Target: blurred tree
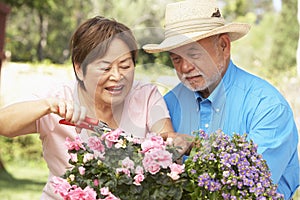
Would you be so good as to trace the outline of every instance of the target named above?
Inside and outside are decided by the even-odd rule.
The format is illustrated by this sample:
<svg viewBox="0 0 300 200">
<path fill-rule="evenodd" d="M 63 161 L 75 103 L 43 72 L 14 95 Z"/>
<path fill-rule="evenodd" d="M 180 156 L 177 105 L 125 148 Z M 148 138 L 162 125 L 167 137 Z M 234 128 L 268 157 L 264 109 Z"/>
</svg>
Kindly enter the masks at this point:
<svg viewBox="0 0 300 200">
<path fill-rule="evenodd" d="M 65 63 L 69 58 L 69 40 L 71 35 L 76 28 L 83 20 L 96 15 L 103 15 L 107 17 L 114 18 L 122 22 L 131 27 L 138 40 L 140 47 L 146 43 L 158 43 L 163 39 L 164 13 L 166 4 L 175 0 L 153 0 L 149 1 L 139 0 L 113 0 L 109 1 L 105 0 L 67 0 L 63 1 L 55 0 L 35 0 L 31 1 L 21 0 L 3 0 L 14 7 L 10 17 L 7 30 L 7 49 L 12 51 L 12 61 L 40 61 L 46 59 L 54 63 Z M 259 24 L 267 13 L 274 10 L 271 1 L 267 0 L 237 0 L 233 1 L 225 0 L 218 0 L 222 6 L 223 14 L 228 21 L 246 21 L 254 18 L 256 24 Z M 147 54 L 140 48 L 138 60 L 138 63 L 146 67 L 150 64 L 159 63 L 171 66 L 167 53 L 157 54 Z M 284 1 L 286 5 L 292 0 Z M 285 19 L 292 16 L 286 16 L 281 19 Z M 273 50 L 273 56 L 276 50 Z"/>
<path fill-rule="evenodd" d="M 251 11 L 253 3 L 252 1 L 242 0 L 234 0 L 236 1 L 228 0 L 224 0 L 224 6 L 222 10 L 222 13 L 226 20 L 229 21 L 234 21 L 237 17 L 246 15 L 247 13 Z"/>
<path fill-rule="evenodd" d="M 65 62 L 69 55 L 68 48 L 69 50 L 69 39 L 76 26 L 87 16 L 82 13 L 89 13 L 89 11 L 84 8 L 91 8 L 90 3 L 83 7 L 83 0 L 68 0 L 64 1 L 54 0 L 45 0 L 47 1 L 39 0 L 30 1 L 20 0 L 6 0 L 12 7 L 12 12 L 8 21 L 7 36 L 7 49 L 11 51 L 12 55 L 11 59 L 15 61 L 42 61 L 46 59 L 55 63 L 61 63 Z"/>
<path fill-rule="evenodd" d="M 297 0 L 286 0 L 282 2 L 282 8 L 277 24 L 273 37 L 273 43 L 272 50 L 269 61 L 270 61 L 272 67 L 271 72 L 273 75 L 275 71 L 276 72 L 286 71 L 292 68 L 296 68 L 296 59 L 297 43 L 299 36 L 299 27 L 297 19 Z"/>
<path fill-rule="evenodd" d="M 274 7 L 271 0 L 250 0 L 252 1 L 246 0 L 233 0 L 235 1 L 229 0 L 220 0 L 220 4 L 224 6 L 223 7 L 222 11 L 227 21 L 234 21 L 239 18 L 247 15 L 250 13 L 254 13 L 256 17 L 256 23 L 259 23 L 263 18 L 266 13 L 274 11 Z"/>
<path fill-rule="evenodd" d="M 150 1 L 136 0 L 135 1 L 125 0 L 121 1 L 117 0 L 106 1 L 108 0 L 90 0 L 86 1 L 80 0 L 64 0 L 66 1 L 50 0 L 45 1 L 39 0 L 35 0 L 29 3 L 24 0 L 5 0 L 14 6 L 8 22 L 7 47 L 12 53 L 12 61 L 38 61 L 47 59 L 55 63 L 64 63 L 69 57 L 69 40 L 73 32 L 82 21 L 90 17 L 97 15 L 101 15 L 121 21 L 133 29 L 141 46 L 147 42 L 160 42 L 162 39 L 162 29 L 164 16 L 165 5 L 173 0 L 154 0 Z M 148 54 L 140 50 L 139 63 L 154 63 L 156 59 L 160 61 L 160 57 Z M 39 4 L 48 5 L 50 10 L 44 11 L 45 7 Z"/>
<path fill-rule="evenodd" d="M 46 16 L 55 8 L 56 4 L 55 0 L 43 0 L 45 1 L 35 0 L 28 1 L 22 0 L 2 0 L 6 3 L 14 8 L 20 8 L 25 6 L 32 10 L 32 11 L 37 13 L 38 33 L 39 38 L 38 39 L 36 51 L 38 61 L 40 61 L 44 59 L 44 52 L 43 52 L 47 44 L 48 24 L 48 20 Z M 12 15 L 14 12 L 13 10 Z"/>
</svg>

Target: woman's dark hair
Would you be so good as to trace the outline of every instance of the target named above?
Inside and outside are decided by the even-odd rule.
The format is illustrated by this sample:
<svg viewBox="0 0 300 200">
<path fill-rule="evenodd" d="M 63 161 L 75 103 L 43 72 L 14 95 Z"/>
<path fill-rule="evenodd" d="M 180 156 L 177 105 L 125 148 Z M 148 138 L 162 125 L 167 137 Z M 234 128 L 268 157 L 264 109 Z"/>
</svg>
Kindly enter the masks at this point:
<svg viewBox="0 0 300 200">
<path fill-rule="evenodd" d="M 84 84 L 78 77 L 75 70 L 75 64 L 79 64 L 82 69 L 84 76 L 87 70 L 87 65 L 92 62 L 99 58 L 103 57 L 107 51 L 111 41 L 115 38 L 121 39 L 127 45 L 130 50 L 134 64 L 136 61 L 137 53 L 138 49 L 136 40 L 131 31 L 128 27 L 121 23 L 120 23 L 113 19 L 108 19 L 104 17 L 100 16 L 96 16 L 96 17 L 89 19 L 78 27 L 71 39 L 70 45 L 71 53 L 71 57 L 76 78 L 79 82 L 80 86 L 84 88 Z"/>
</svg>

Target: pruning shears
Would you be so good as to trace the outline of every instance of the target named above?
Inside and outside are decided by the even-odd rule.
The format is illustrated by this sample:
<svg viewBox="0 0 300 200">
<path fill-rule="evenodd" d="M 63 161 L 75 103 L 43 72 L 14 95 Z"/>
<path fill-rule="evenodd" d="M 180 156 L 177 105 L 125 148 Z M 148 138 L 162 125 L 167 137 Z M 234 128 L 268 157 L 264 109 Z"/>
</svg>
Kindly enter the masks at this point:
<svg viewBox="0 0 300 200">
<path fill-rule="evenodd" d="M 70 122 L 65 119 L 61 119 L 59 122 L 59 124 L 70 125 L 68 126 L 73 126 L 90 130 L 94 131 L 101 134 L 105 132 L 109 132 L 113 130 L 113 129 L 108 126 L 108 124 L 102 121 L 88 117 L 85 117 L 84 121 L 79 124 L 78 125 Z"/>
</svg>

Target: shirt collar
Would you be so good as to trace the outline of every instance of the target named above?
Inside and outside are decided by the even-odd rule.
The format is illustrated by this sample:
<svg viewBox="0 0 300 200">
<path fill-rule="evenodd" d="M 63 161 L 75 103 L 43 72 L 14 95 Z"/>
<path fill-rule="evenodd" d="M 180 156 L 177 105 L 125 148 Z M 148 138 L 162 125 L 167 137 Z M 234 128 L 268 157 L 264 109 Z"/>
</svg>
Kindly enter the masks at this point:
<svg viewBox="0 0 300 200">
<path fill-rule="evenodd" d="M 231 60 L 230 61 L 228 67 L 224 76 L 218 85 L 215 89 L 210 95 L 207 99 L 211 102 L 212 107 L 216 113 L 220 111 L 220 109 L 224 108 L 224 105 L 226 101 L 226 91 L 227 91 L 234 80 L 234 76 L 233 76 L 235 68 L 235 67 Z M 194 95 L 197 102 L 198 98 L 201 102 L 202 101 L 205 99 L 197 92 L 194 92 Z"/>
</svg>

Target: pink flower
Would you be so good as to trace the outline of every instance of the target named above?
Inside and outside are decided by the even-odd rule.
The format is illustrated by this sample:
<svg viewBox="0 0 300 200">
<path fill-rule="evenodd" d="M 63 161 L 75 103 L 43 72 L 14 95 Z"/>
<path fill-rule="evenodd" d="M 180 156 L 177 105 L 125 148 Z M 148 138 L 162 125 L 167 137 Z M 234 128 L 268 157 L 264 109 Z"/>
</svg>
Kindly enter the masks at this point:
<svg viewBox="0 0 300 200">
<path fill-rule="evenodd" d="M 84 147 L 82 142 L 80 138 L 77 136 L 76 136 L 74 141 L 72 141 L 68 136 L 66 139 L 65 145 L 66 145 L 68 150 L 74 150 L 79 151 L 77 150 L 81 149 L 85 150 L 85 147 Z"/>
<path fill-rule="evenodd" d="M 97 193 L 92 189 L 94 188 L 90 188 L 88 185 L 84 190 L 86 193 L 85 199 L 87 199 L 91 200 L 96 199 L 97 195 Z"/>
<path fill-rule="evenodd" d="M 180 178 L 179 174 L 171 172 L 171 173 L 166 174 L 173 180 L 178 180 Z"/>
<path fill-rule="evenodd" d="M 171 171 L 171 173 L 166 174 L 174 180 L 177 180 L 181 177 L 178 175 L 184 172 L 184 165 L 181 165 L 174 163 L 169 166 L 169 167 Z"/>
<path fill-rule="evenodd" d="M 115 196 L 111 193 L 106 197 L 105 198 L 104 200 L 121 200 Z"/>
<path fill-rule="evenodd" d="M 105 146 L 103 145 L 101 140 L 97 137 L 93 136 L 94 137 L 90 137 L 88 141 L 88 146 L 94 151 L 98 151 L 102 153 L 104 152 L 105 148 Z"/>
<path fill-rule="evenodd" d="M 70 189 L 71 189 L 71 185 L 67 182 L 68 181 L 59 177 L 53 177 L 51 182 L 53 187 L 54 187 L 54 193 L 58 193 L 59 194 L 63 197 L 66 197 L 67 196 Z"/>
<path fill-rule="evenodd" d="M 134 176 L 134 180 L 133 184 L 138 185 L 142 185 L 140 184 L 144 179 L 145 178 L 143 174 L 136 174 L 138 175 Z"/>
<path fill-rule="evenodd" d="M 133 138 L 132 142 L 135 144 L 141 144 L 141 139 L 139 138 Z"/>
<path fill-rule="evenodd" d="M 135 174 L 143 174 L 144 172 L 144 170 L 142 166 L 138 165 L 135 170 Z"/>
<path fill-rule="evenodd" d="M 130 170 L 127 168 L 118 168 L 116 169 L 116 173 L 120 174 L 118 173 L 123 173 L 129 176 L 130 178 Z"/>
<path fill-rule="evenodd" d="M 145 153 L 151 150 L 152 149 L 165 149 L 166 145 L 166 144 L 161 136 L 160 136 L 153 134 L 148 134 L 147 138 L 146 139 L 146 140 L 141 143 L 142 153 Z"/>
<path fill-rule="evenodd" d="M 88 186 L 83 190 L 79 187 L 75 186 L 74 185 L 73 190 L 70 191 L 68 196 L 69 198 L 67 199 L 72 200 L 82 200 L 80 199 L 85 200 L 83 199 L 92 200 L 96 200 L 97 194 L 93 189 Z"/>
<path fill-rule="evenodd" d="M 93 185 L 97 187 L 99 184 L 99 180 L 98 179 L 94 179 L 93 183 L 95 184 Z"/>
<path fill-rule="evenodd" d="M 169 152 L 165 150 L 159 149 L 152 149 L 152 150 L 147 152 L 144 157 L 143 162 L 143 164 L 146 170 L 146 168 L 144 162 L 146 163 L 150 161 L 146 161 L 149 160 L 151 161 L 149 162 L 155 161 L 156 162 L 163 168 L 167 168 L 168 166 L 172 164 L 172 154 Z"/>
<path fill-rule="evenodd" d="M 130 169 L 134 169 L 134 162 L 128 157 L 126 157 L 122 162 L 122 166 L 125 168 Z"/>
<path fill-rule="evenodd" d="M 70 153 L 69 156 L 70 154 L 70 158 L 72 162 L 77 162 L 78 161 L 77 157 L 77 153 Z"/>
<path fill-rule="evenodd" d="M 110 192 L 108 187 L 102 187 L 104 188 L 100 188 L 100 191 L 101 195 L 106 196 L 108 196 L 103 199 L 101 200 L 120 200 L 120 199 L 116 197 Z"/>
<path fill-rule="evenodd" d="M 86 163 L 94 158 L 94 154 L 88 153 L 86 153 L 83 158 L 83 163 Z"/>
<path fill-rule="evenodd" d="M 144 164 L 145 171 L 152 173 L 150 174 L 155 174 L 160 171 L 160 164 L 159 166 L 158 162 L 155 161 L 150 159 L 144 159 L 143 162 L 143 166 Z"/>
<path fill-rule="evenodd" d="M 108 187 L 103 187 L 100 189 L 100 193 L 105 196 L 109 195 L 110 192 Z"/>
<path fill-rule="evenodd" d="M 101 137 L 102 140 L 105 140 L 105 144 L 106 144 L 108 148 L 111 148 L 114 143 L 118 142 L 119 136 L 121 135 L 122 131 L 121 129 L 116 129 L 110 132 L 104 133 Z"/>
<path fill-rule="evenodd" d="M 83 175 L 85 174 L 85 168 L 82 166 L 81 165 L 78 169 L 80 174 Z"/>
<path fill-rule="evenodd" d="M 172 158 L 172 154 L 169 152 L 165 150 L 164 151 L 160 151 L 156 152 L 159 153 L 158 161 L 159 163 L 162 167 L 162 168 L 166 168 L 172 164 L 173 163 Z"/>
<path fill-rule="evenodd" d="M 148 134 L 147 138 L 151 138 L 149 139 L 155 143 L 159 144 L 161 146 L 165 146 L 165 143 L 162 137 L 154 133 L 149 133 L 151 134 Z"/>
<path fill-rule="evenodd" d="M 172 163 L 169 167 L 172 173 L 173 172 L 179 174 L 180 174 L 184 172 L 185 165 L 184 164 L 182 165 L 174 163 Z"/>
</svg>

